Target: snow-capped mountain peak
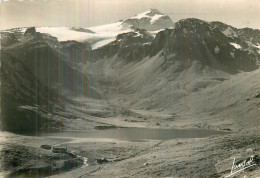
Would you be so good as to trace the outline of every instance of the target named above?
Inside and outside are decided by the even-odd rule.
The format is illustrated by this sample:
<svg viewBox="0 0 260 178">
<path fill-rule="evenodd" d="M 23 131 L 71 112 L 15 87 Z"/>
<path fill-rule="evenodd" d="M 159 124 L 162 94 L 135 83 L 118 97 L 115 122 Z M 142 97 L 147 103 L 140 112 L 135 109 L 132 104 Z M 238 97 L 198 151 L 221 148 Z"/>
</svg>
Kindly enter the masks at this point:
<svg viewBox="0 0 260 178">
<path fill-rule="evenodd" d="M 131 19 L 135 19 L 150 18 L 152 23 L 153 22 L 154 22 L 160 18 L 160 17 L 164 16 L 166 16 L 157 10 L 155 9 L 150 9 L 150 10 L 136 15 L 130 18 Z"/>
<path fill-rule="evenodd" d="M 93 50 L 103 46 L 108 44 L 116 39 L 117 35 L 121 34 L 135 31 L 137 29 L 143 29 L 150 32 L 154 36 L 160 31 L 166 28 L 170 28 L 174 26 L 174 24 L 170 18 L 166 15 L 162 14 L 162 13 L 155 9 L 151 9 L 147 11 L 134 16 L 124 21 L 119 21 L 114 23 L 108 24 L 92 27 L 85 28 L 69 27 L 35 27 L 36 32 L 44 34 L 48 34 L 54 37 L 59 41 L 65 41 L 72 40 L 80 42 L 89 42 Z M 27 28 L 21 28 L 17 31 L 25 32 Z"/>
<path fill-rule="evenodd" d="M 137 28 L 144 29 L 148 31 L 156 31 L 162 29 L 173 27 L 174 25 L 173 21 L 170 18 L 170 17 L 162 13 L 155 9 L 150 9 L 150 10 L 136 15 L 124 21 L 123 24 L 125 26 L 129 26 L 132 28 Z"/>
</svg>

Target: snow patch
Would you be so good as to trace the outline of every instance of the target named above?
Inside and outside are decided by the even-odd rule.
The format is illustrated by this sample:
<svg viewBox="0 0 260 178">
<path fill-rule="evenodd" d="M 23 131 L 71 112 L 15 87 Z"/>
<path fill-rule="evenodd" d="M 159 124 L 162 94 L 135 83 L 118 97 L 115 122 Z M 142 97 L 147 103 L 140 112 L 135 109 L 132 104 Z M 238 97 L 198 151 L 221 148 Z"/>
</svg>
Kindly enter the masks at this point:
<svg viewBox="0 0 260 178">
<path fill-rule="evenodd" d="M 73 40 L 81 42 L 85 42 L 86 41 L 90 43 L 93 49 L 103 46 L 115 40 L 115 39 L 118 34 L 125 33 L 132 31 L 134 31 L 132 29 L 123 27 L 121 22 L 117 22 L 110 24 L 87 28 L 96 33 L 91 33 L 83 32 L 72 30 L 68 27 L 37 27 L 36 30 L 37 32 L 50 34 L 50 35 L 55 37 L 60 41 L 64 41 Z"/>
<path fill-rule="evenodd" d="M 260 45 L 258 43 L 257 44 L 253 44 L 252 42 L 248 41 L 247 42 L 249 45 L 258 49 L 257 51 L 258 54 L 260 54 Z M 253 51 L 251 50 L 251 51 Z M 252 53 L 253 53 L 253 52 Z"/>
<path fill-rule="evenodd" d="M 159 14 L 155 14 L 152 18 L 150 22 L 151 22 L 152 25 L 154 23 L 162 17 L 166 15 Z"/>
<path fill-rule="evenodd" d="M 233 43 L 229 43 L 237 49 L 241 49 L 242 48 L 239 44 Z"/>
<path fill-rule="evenodd" d="M 247 44 L 251 47 L 258 48 L 257 53 L 260 54 L 260 46 L 257 42 L 257 44 L 254 44 L 250 41 L 246 41 Z M 249 53 L 250 54 L 254 53 L 252 49 L 250 48 L 248 49 Z"/>
<path fill-rule="evenodd" d="M 233 31 L 231 27 L 229 27 L 224 31 L 223 32 L 224 34 L 229 37 L 238 37 L 238 35 Z"/>
<path fill-rule="evenodd" d="M 258 52 L 260 55 L 260 45 L 258 44 L 253 46 L 255 46 L 255 47 L 259 49 Z"/>
<path fill-rule="evenodd" d="M 141 36 L 141 38 L 143 38 L 143 34 L 140 34 L 138 31 L 137 34 L 134 36 L 132 37 L 137 37 Z"/>
<path fill-rule="evenodd" d="M 131 19 L 137 19 L 146 18 L 144 17 L 149 18 L 151 17 L 146 14 L 150 13 L 150 11 L 147 11 L 136 15 L 135 16 L 130 18 Z"/>
<path fill-rule="evenodd" d="M 92 45 L 92 49 L 96 49 L 106 45 L 115 40 L 116 40 L 116 37 L 115 37 L 113 38 L 112 38 L 101 40 L 97 42 Z"/>
<path fill-rule="evenodd" d="M 72 40 L 81 41 L 89 37 L 90 34 L 85 32 L 81 32 L 68 29 L 70 28 L 68 27 L 37 27 L 36 30 L 37 32 L 50 34 L 50 35 L 55 37 L 60 41 L 65 41 Z"/>
<path fill-rule="evenodd" d="M 132 19 L 139 19 L 139 20 L 143 18 L 147 18 L 151 19 L 150 22 L 152 24 L 153 24 L 162 17 L 166 16 L 167 15 L 159 14 L 159 11 L 157 15 L 156 13 L 153 15 L 148 14 L 153 12 L 151 11 L 152 10 L 148 11 L 138 14 L 133 17 L 129 18 Z"/>
<path fill-rule="evenodd" d="M 253 45 L 260 50 L 260 45 L 258 44 L 257 45 Z"/>
<path fill-rule="evenodd" d="M 152 43 L 150 42 L 145 42 L 147 43 L 143 43 L 143 45 L 150 45 Z"/>
<path fill-rule="evenodd" d="M 166 29 L 158 29 L 160 30 L 152 31 L 148 31 L 149 33 L 153 35 L 153 37 L 155 37 L 157 33 L 158 33 L 165 30 Z M 167 28 L 170 29 L 174 29 L 174 27 L 170 27 L 172 28 Z"/>
</svg>

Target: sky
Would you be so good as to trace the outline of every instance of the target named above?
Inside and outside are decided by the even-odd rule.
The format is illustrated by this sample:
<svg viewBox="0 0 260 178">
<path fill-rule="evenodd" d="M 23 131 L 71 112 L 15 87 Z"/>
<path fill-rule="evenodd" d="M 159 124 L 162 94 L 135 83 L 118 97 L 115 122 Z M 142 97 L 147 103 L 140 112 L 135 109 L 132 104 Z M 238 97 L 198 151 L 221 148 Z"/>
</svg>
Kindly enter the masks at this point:
<svg viewBox="0 0 260 178">
<path fill-rule="evenodd" d="M 176 22 L 181 19 L 190 18 L 197 18 L 209 21 L 220 21 L 239 28 L 247 27 L 260 29 L 260 0 L 0 0 L 0 29 L 6 29 L 19 27 L 40 26 L 65 26 L 88 27 L 111 23 L 129 18 L 139 13 L 149 10 L 149 8 L 154 8 L 165 14 L 169 15 L 174 22 Z"/>
</svg>

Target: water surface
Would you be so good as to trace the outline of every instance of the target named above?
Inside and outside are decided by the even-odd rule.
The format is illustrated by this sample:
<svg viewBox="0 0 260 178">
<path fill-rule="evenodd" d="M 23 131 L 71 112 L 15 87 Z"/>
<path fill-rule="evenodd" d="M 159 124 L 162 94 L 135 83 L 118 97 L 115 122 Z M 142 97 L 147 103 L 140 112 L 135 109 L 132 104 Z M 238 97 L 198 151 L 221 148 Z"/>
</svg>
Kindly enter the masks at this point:
<svg viewBox="0 0 260 178">
<path fill-rule="evenodd" d="M 110 129 L 103 130 L 87 131 L 69 131 L 54 133 L 45 133 L 41 135 L 52 137 L 65 138 L 90 138 L 109 139 L 113 139 L 127 141 L 131 141 L 154 140 L 167 140 L 179 138 L 203 138 L 215 135 L 222 135 L 227 133 L 228 132 L 199 129 L 167 129 L 147 128 L 114 128 Z"/>
</svg>

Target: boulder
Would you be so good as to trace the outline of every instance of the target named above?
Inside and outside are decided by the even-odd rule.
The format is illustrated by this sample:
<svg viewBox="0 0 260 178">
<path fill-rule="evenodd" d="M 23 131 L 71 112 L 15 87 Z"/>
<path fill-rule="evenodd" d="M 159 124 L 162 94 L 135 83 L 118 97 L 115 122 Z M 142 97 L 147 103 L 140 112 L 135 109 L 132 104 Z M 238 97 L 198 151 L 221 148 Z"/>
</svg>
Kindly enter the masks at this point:
<svg viewBox="0 0 260 178">
<path fill-rule="evenodd" d="M 40 147 L 43 149 L 50 150 L 51 149 L 51 145 L 41 145 Z"/>
<path fill-rule="evenodd" d="M 100 158 L 102 159 L 97 159 L 97 163 L 100 164 L 107 163 L 109 161 L 105 158 Z"/>
<path fill-rule="evenodd" d="M 36 34 L 36 30 L 35 27 L 30 27 L 29 29 L 28 27 L 24 34 L 25 36 L 28 35 L 35 35 Z"/>
</svg>

